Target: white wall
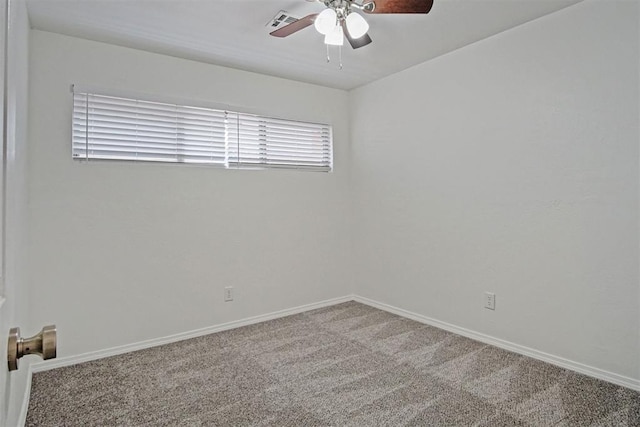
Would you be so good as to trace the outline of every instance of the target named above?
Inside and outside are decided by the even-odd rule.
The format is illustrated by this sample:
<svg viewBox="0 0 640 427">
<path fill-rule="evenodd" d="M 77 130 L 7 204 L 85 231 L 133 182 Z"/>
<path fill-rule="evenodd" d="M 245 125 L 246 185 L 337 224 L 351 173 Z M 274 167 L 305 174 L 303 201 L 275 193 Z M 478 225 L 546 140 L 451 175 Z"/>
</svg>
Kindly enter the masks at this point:
<svg viewBox="0 0 640 427">
<path fill-rule="evenodd" d="M 640 304 L 638 261 L 639 100 L 638 3 L 623 1 L 586 1 L 353 91 L 351 101 L 352 162 L 358 294 L 446 322 L 627 377 L 640 380 Z M 494 291 L 498 297 L 496 311 L 483 309 L 483 291 Z"/>
<path fill-rule="evenodd" d="M 348 96 L 346 92 L 38 31 L 31 32 L 29 192 L 30 200 L 31 323 L 34 328 L 53 322 L 58 326 L 59 356 L 73 355 L 182 332 L 349 294 L 348 259 Z M 72 161 L 70 148 L 71 88 L 73 83 L 221 103 L 258 110 L 272 116 L 333 123 L 334 131 L 335 171 L 331 174 L 295 171 L 238 171 L 186 165 Z M 235 301 L 223 303 L 223 286 L 235 286 Z"/>
<path fill-rule="evenodd" d="M 31 31 L 29 191 L 30 331 L 52 322 L 59 326 L 60 356 L 68 356 L 181 332 L 348 294 L 355 293 L 447 322 L 628 377 L 640 380 L 640 300 L 638 262 L 638 136 L 638 3 L 587 1 L 351 92 L 345 92 L 37 31 Z M 335 173 L 324 174 L 283 171 L 232 171 L 193 166 L 72 161 L 70 154 L 71 83 L 226 103 L 284 117 L 331 122 L 334 126 Z M 496 312 L 481 308 L 484 290 L 497 293 Z M 236 286 L 235 302 L 222 303 L 222 287 Z"/>
<path fill-rule="evenodd" d="M 20 0 L 11 0 L 10 4 L 6 78 L 7 78 L 7 101 L 6 144 L 4 200 L 5 204 L 4 263 L 4 296 L 6 300 L 0 307 L 0 341 L 2 360 L 6 361 L 7 335 L 11 327 L 25 325 L 28 317 L 27 297 L 28 292 L 27 237 L 28 233 L 27 210 L 27 129 L 29 23 L 25 3 Z M 9 373 L 5 369 L 0 369 L 0 425 L 15 425 L 22 401 L 26 380 L 26 366 L 30 361 L 28 357 L 20 361 L 21 370 Z M 6 1 L 1 1 L 0 6 L 4 17 Z"/>
</svg>

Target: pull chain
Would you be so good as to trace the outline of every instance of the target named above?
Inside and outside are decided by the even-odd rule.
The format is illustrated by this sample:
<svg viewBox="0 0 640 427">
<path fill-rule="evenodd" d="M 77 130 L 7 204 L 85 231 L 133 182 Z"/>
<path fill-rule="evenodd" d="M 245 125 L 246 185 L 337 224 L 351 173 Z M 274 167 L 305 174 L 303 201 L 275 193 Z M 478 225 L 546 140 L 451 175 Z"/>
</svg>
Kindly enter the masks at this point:
<svg viewBox="0 0 640 427">
<path fill-rule="evenodd" d="M 340 71 L 341 70 L 343 69 L 342 54 L 342 46 L 338 46 L 339 67 Z M 326 48 L 327 52 L 326 53 L 326 57 L 327 63 L 330 63 L 330 51 L 329 46 L 330 45 L 326 44 Z"/>
</svg>

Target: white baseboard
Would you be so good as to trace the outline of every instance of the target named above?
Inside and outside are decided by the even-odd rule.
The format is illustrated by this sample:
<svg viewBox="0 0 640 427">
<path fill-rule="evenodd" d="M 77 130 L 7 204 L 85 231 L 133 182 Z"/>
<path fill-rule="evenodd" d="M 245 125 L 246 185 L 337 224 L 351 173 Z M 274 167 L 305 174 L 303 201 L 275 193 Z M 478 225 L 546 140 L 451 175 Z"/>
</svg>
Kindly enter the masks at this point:
<svg viewBox="0 0 640 427">
<path fill-rule="evenodd" d="M 31 387 L 32 374 L 57 368 L 64 367 L 126 353 L 171 343 L 250 325 L 333 305 L 354 300 L 353 296 L 340 297 L 265 314 L 251 317 L 195 330 L 140 342 L 77 355 L 33 363 L 28 366 L 27 381 L 23 402 L 19 418 L 21 425 L 25 425 Z"/>
<path fill-rule="evenodd" d="M 546 362 L 564 368 L 635 390 L 640 391 L 640 380 L 627 377 L 573 361 L 500 339 L 425 316 L 367 298 L 355 295 L 349 295 L 342 297 L 336 298 L 252 317 L 164 337 L 87 353 L 37 363 L 33 363 L 28 366 L 27 382 L 20 417 L 21 425 L 25 424 L 31 387 L 32 373 L 63 367 L 171 343 L 267 321 L 315 309 L 350 301 L 355 301 L 407 318 L 516 353 Z"/>
<path fill-rule="evenodd" d="M 34 373 L 67 366 L 144 349 L 171 343 L 254 324 L 292 315 L 311 310 L 354 300 L 353 296 L 349 295 L 304 305 L 238 320 L 159 338 L 152 339 L 130 344 L 82 354 L 44 361 L 30 365 Z"/>
<path fill-rule="evenodd" d="M 355 295 L 353 299 L 358 302 L 413 320 L 432 326 L 503 349 L 539 360 L 570 370 L 618 385 L 635 390 L 640 391 L 640 380 L 624 376 L 580 363 L 507 341 L 441 321 L 380 302 L 368 298 Z"/>
</svg>

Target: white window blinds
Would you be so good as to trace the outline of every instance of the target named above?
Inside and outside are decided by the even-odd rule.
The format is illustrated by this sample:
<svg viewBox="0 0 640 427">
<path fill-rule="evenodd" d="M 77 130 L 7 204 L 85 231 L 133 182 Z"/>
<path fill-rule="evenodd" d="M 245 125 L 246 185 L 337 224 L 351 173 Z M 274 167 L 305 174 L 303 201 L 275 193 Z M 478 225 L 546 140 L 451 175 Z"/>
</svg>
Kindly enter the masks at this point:
<svg viewBox="0 0 640 427">
<path fill-rule="evenodd" d="M 207 164 L 238 168 L 294 168 L 324 171 L 330 171 L 332 167 L 332 130 L 329 125 L 286 120 L 228 111 L 132 99 L 74 91 L 72 146 L 72 154 L 75 159 L 102 159 L 194 163 Z"/>
</svg>

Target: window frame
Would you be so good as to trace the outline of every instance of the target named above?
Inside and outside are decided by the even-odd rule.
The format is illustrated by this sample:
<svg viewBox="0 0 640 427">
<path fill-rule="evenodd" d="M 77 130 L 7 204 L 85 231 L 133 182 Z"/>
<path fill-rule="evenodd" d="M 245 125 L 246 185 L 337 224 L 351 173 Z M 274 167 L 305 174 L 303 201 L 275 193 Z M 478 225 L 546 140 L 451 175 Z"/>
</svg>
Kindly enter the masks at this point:
<svg viewBox="0 0 640 427">
<path fill-rule="evenodd" d="M 296 119 L 275 117 L 245 108 L 241 108 L 193 99 L 189 100 L 117 90 L 109 90 L 73 84 L 71 88 L 72 95 L 72 128 L 71 132 L 72 158 L 78 161 L 121 161 L 192 164 L 229 169 L 281 169 L 329 172 L 333 172 L 333 128 L 331 124 Z M 224 162 L 190 161 L 181 160 L 180 150 L 184 150 L 185 142 L 178 137 L 183 125 L 176 117 L 175 129 L 176 141 L 174 145 L 176 153 L 172 158 L 168 153 L 164 158 L 146 159 L 122 154 L 108 158 L 92 157 L 90 151 L 91 138 L 89 134 L 92 127 L 90 123 L 89 96 L 97 98 L 104 97 L 143 104 L 157 104 L 164 107 L 189 108 L 212 111 L 217 114 L 224 113 L 225 117 L 224 131 L 225 135 L 224 150 Z M 252 131 L 249 126 L 241 124 L 241 119 L 259 123 L 257 139 L 243 137 L 243 132 L 248 133 Z M 269 137 L 269 126 L 279 126 L 284 126 L 285 135 L 275 139 Z M 80 122 L 76 115 L 84 115 L 84 135 L 79 136 L 76 127 Z M 84 111 L 76 111 L 78 98 L 86 96 L 86 105 Z M 248 156 L 243 158 L 241 153 L 246 153 L 258 147 L 258 156 Z M 84 151 L 79 148 L 80 142 L 84 138 L 86 146 Z M 216 149 L 212 140 L 212 153 Z M 77 155 L 79 151 L 84 152 L 82 156 Z M 227 124 L 227 117 L 233 117 Z M 270 151 L 278 154 L 269 155 Z"/>
</svg>

